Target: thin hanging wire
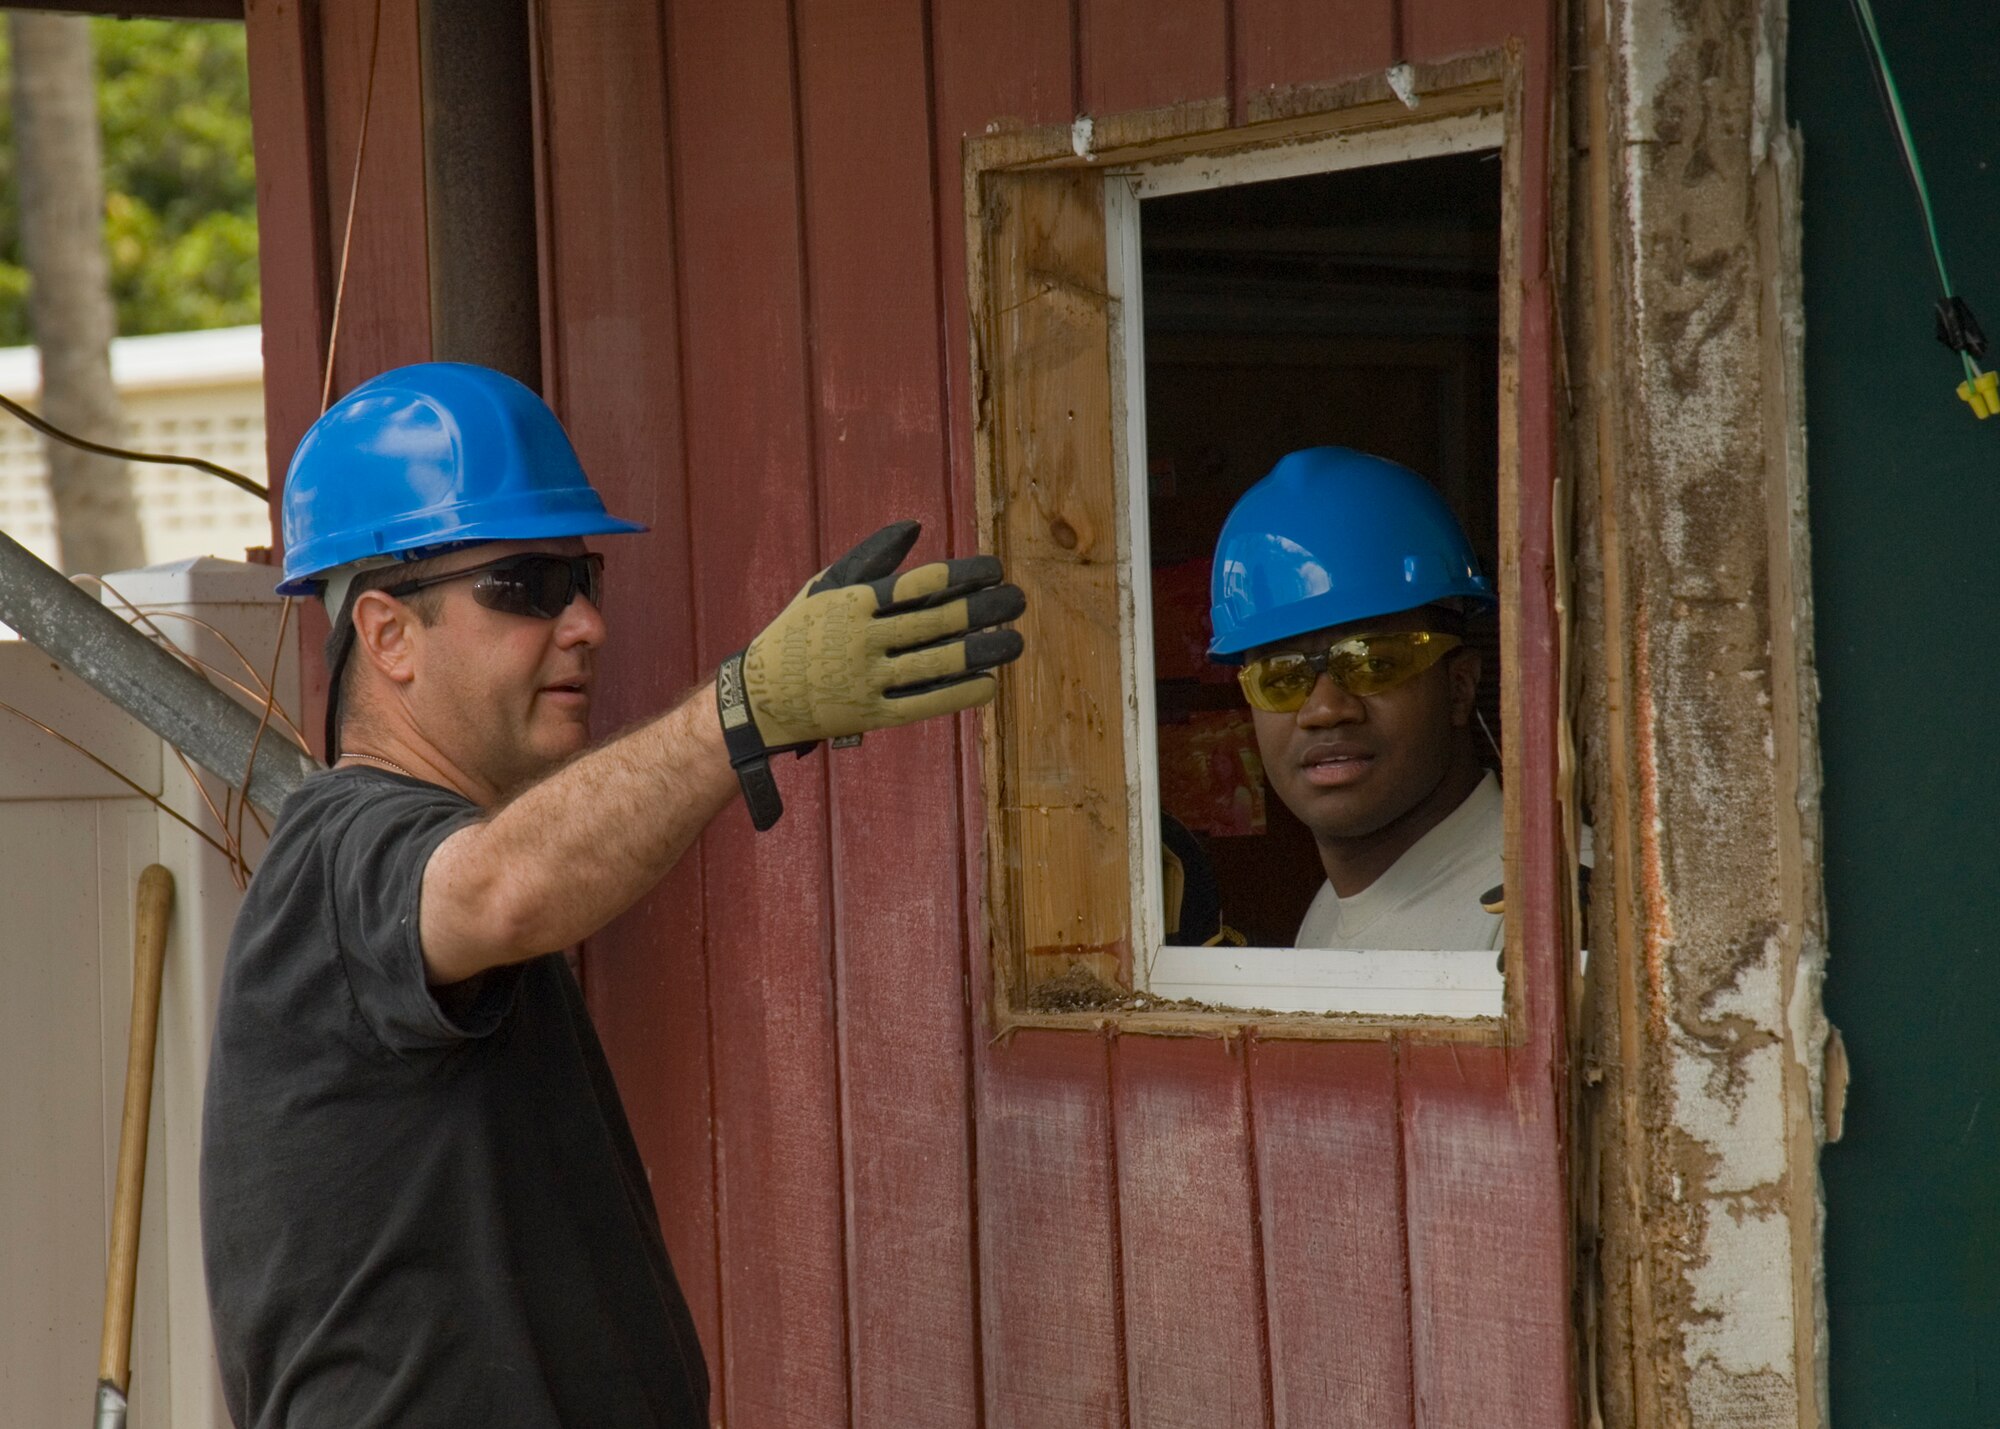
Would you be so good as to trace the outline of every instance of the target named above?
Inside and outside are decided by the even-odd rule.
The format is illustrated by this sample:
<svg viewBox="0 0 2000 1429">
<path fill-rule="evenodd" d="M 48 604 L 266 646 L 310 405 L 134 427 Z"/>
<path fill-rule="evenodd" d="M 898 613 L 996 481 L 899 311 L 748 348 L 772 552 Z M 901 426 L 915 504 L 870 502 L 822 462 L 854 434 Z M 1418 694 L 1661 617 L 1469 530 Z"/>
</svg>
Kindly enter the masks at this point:
<svg viewBox="0 0 2000 1429">
<path fill-rule="evenodd" d="M 1935 274 L 1942 297 L 1949 303 L 1957 296 L 1950 281 L 1934 211 L 1914 137 L 1878 29 L 1870 0 L 1849 0 L 1867 45 L 1870 75 L 1897 134 L 1898 157 L 1916 195 Z M 1982 371 L 1971 353 L 1957 348 L 1968 382 L 1976 382 Z"/>
<path fill-rule="evenodd" d="M 11 398 L 0 394 L 0 410 L 5 410 L 44 436 L 93 454 L 137 462 L 188 467 L 219 478 L 266 502 L 270 499 L 269 487 L 233 469 L 203 458 L 139 451 L 96 442 L 67 431 Z"/>
<path fill-rule="evenodd" d="M 156 643 L 213 682 L 223 683 L 255 704 L 271 698 L 271 689 L 241 648 L 219 627 L 189 612 L 137 605 L 102 577 L 80 574 L 71 578 L 75 584 L 96 586 L 119 602 L 130 623 L 141 625 L 150 632 Z M 223 645 L 243 668 L 252 684 L 238 680 L 179 645 L 156 623 L 163 619 L 183 622 L 206 632 Z M 294 745 L 310 752 L 303 732 L 280 705 L 273 712 Z"/>
<path fill-rule="evenodd" d="M 336 351 L 370 123 L 378 64 L 383 4 L 377 0 L 374 6 L 368 68 L 364 89 L 349 196 L 329 329 L 322 388 L 322 415 L 331 405 Z"/>
<path fill-rule="evenodd" d="M 0 711 L 13 715 L 86 757 L 180 823 L 227 858 L 231 856 L 225 844 L 208 833 L 178 811 L 163 802 L 158 795 L 140 785 L 101 757 L 67 735 L 11 704 L 0 700 Z"/>
</svg>

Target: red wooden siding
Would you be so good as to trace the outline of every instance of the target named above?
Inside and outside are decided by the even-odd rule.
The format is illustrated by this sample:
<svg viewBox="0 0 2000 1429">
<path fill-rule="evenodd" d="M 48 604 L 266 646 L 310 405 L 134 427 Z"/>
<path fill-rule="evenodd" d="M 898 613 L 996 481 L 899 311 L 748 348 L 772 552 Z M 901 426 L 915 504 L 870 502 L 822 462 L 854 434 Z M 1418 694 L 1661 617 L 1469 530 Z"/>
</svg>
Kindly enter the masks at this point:
<svg viewBox="0 0 2000 1429">
<path fill-rule="evenodd" d="M 962 922 L 962 798 L 951 776 L 964 754 L 956 725 L 937 722 L 868 741 L 831 761 L 831 851 L 852 1423 L 968 1426 L 978 1423 L 978 1327 L 968 1124 L 968 1018 L 956 934 Z M 924 522 L 917 560 L 951 554 L 953 496 L 945 455 L 928 57 L 920 0 L 799 0 L 796 16 L 817 487 L 823 550 L 836 554 L 894 515 Z"/>
<path fill-rule="evenodd" d="M 660 14 L 651 2 L 598 6 L 591 26 L 541 26 L 538 37 L 545 178 L 542 243 L 546 306 L 544 384 L 612 511 L 650 524 L 649 533 L 618 540 L 619 577 L 606 600 L 614 636 L 605 658 L 624 674 L 604 690 L 603 728 L 624 726 L 697 681 L 692 583 L 667 574 L 688 569 L 691 558 L 679 333 L 674 205 Z M 611 1059 L 660 1204 L 678 1208 L 662 1221 L 673 1260 L 711 1354 L 720 1342 L 708 988 L 702 884 L 706 849 L 698 845 L 652 895 L 588 943 L 585 993 Z M 627 182 L 601 182 L 603 155 L 619 152 Z"/>
<path fill-rule="evenodd" d="M 1273 1042 L 1252 1045 L 1250 1070 L 1272 1360 L 1272 1399 L 1276 1429 L 1303 1429 L 1323 1425 L 1409 1425 L 1412 1421 L 1411 1347 L 1405 1212 L 1394 1048 L 1388 1044 L 1316 1044 Z"/>
<path fill-rule="evenodd" d="M 1251 99 L 1304 82 L 1382 71 L 1397 60 L 1395 7 L 1380 0 L 1323 0 L 1317 4 L 1301 4 L 1296 0 L 1234 0 L 1237 115 L 1242 118 Z"/>
<path fill-rule="evenodd" d="M 1127 1424 L 1126 1341 L 1120 1257 L 1120 1213 L 1108 1046 L 1099 1038 L 1037 1031 L 1020 1033 L 982 1058 L 977 1125 L 983 1370 L 987 1424 L 997 1426 L 1069 1425 L 1081 1429 L 1110 1429 Z"/>
<path fill-rule="evenodd" d="M 763 837 L 731 809 L 667 883 L 585 949 L 586 992 L 620 1080 L 729 1425 L 1124 1429 L 1128 1426 L 1563 1425 L 1571 1415 L 1561 991 L 1552 900 L 1528 900 L 1525 1044 L 1515 1048 L 1167 1039 L 1043 1031 L 991 1037 L 975 728 L 968 720 L 888 733 L 778 770 L 788 816 Z M 609 503 L 654 528 L 613 546 L 605 728 L 664 706 L 758 629 L 816 567 L 888 519 L 921 518 L 924 560 L 971 549 L 975 529 L 962 166 L 967 134 L 1176 103 L 1226 101 L 1241 118 L 1275 92 L 1521 41 L 1525 63 L 1521 509 L 1527 788 L 1551 787 L 1555 705 L 1548 535 L 1553 422 L 1544 226 L 1553 0 L 742 0 L 599 0 L 539 9 L 546 383 Z M 372 4 L 251 0 L 275 468 L 313 415 L 366 76 Z M 429 348 L 413 0 L 384 0 L 381 56 L 336 361 L 336 391 Z M 1555 808 L 1530 799 L 1517 846 L 1527 885 L 1553 885 Z"/>
<path fill-rule="evenodd" d="M 365 76 L 376 34 L 374 6 L 317 4 L 312 0 L 251 0 L 246 8 L 261 232 L 267 429 L 272 473 L 282 472 L 296 443 L 321 410 L 331 317 L 345 257 L 346 280 L 335 360 L 333 396 L 386 367 L 428 358 L 430 343 L 414 0 L 382 0 L 378 68 L 371 98 Z M 317 747 L 326 691 L 323 666 L 310 657 L 304 667 L 305 728 Z M 328 628 L 316 602 L 302 602 L 299 624 L 303 650 L 316 657 Z M 366 152 L 359 152 L 364 106 L 369 114 Z M 281 546 L 274 505 L 273 548 Z"/>
<path fill-rule="evenodd" d="M 248 62 L 257 105 L 255 128 L 257 199 L 262 246 L 263 361 L 268 398 L 267 431 L 273 451 L 290 452 L 317 415 L 327 321 L 332 301 L 317 33 L 297 0 L 258 0 L 248 35 Z"/>
<path fill-rule="evenodd" d="M 1090 0 L 1077 6 L 1081 113 L 1106 114 L 1218 98 L 1227 94 L 1231 80 L 1231 36 L 1227 0 Z"/>
<path fill-rule="evenodd" d="M 1230 1041 L 1135 1037 L 1116 1040 L 1112 1071 L 1128 1386 L 1133 1422 L 1184 1429 L 1269 1423 L 1262 1231 L 1256 1201 L 1240 1043 Z"/>
<path fill-rule="evenodd" d="M 320 410 L 326 339 L 333 298 L 325 167 L 320 45 L 315 7 L 306 0 L 251 0 L 247 30 L 247 59 L 255 113 L 253 136 L 261 251 L 260 262 L 266 428 L 274 491 L 282 485 L 276 475 Z M 319 660 L 302 661 L 302 724 L 317 749 L 324 718 L 325 672 Z M 302 650 L 321 650 L 329 624 L 316 601 L 301 601 L 296 610 Z M 272 506 L 272 550 L 283 547 L 276 502 Z"/>
<path fill-rule="evenodd" d="M 329 221 L 328 254 L 337 280 L 345 251 L 346 275 L 334 363 L 334 397 L 386 368 L 430 357 L 428 265 L 423 214 L 424 179 L 418 69 L 416 0 L 381 0 L 379 46 L 375 41 L 375 5 L 321 4 L 310 8 L 317 17 L 325 80 L 322 86 L 324 154 L 320 169 L 327 190 L 323 205 Z M 358 191 L 355 178 L 365 105 L 368 114 L 366 152 L 360 152 Z M 378 59 L 371 98 L 366 77 L 372 49 Z M 353 192 L 351 240 L 346 227 Z"/>
<path fill-rule="evenodd" d="M 757 836 L 742 815 L 721 819 L 704 842 L 713 1062 L 722 1338 L 714 1363 L 727 1416 L 740 1424 L 819 1426 L 848 1422 L 850 1355 L 846 1332 L 847 1276 L 825 758 L 778 770 L 788 814 L 772 832 Z M 691 523 L 696 534 L 691 566 L 700 659 L 710 669 L 778 610 L 822 559 L 816 481 L 793 33 L 784 0 L 748 0 L 748 4 L 677 6 L 668 17 L 669 129 L 678 181 Z"/>
<path fill-rule="evenodd" d="M 1546 1082 L 1533 1086 L 1525 1057 L 1513 1062 L 1487 1048 L 1472 1056 L 1445 1046 L 1405 1048 L 1403 1107 L 1411 1298 L 1412 1348 L 1419 1424 L 1560 1425 L 1569 1411 L 1569 1386 L 1551 1368 L 1547 1351 L 1523 1355 L 1523 1346 L 1548 1347 L 1564 1343 L 1569 1300 L 1565 1198 L 1557 1194 L 1563 1183 Z"/>
</svg>

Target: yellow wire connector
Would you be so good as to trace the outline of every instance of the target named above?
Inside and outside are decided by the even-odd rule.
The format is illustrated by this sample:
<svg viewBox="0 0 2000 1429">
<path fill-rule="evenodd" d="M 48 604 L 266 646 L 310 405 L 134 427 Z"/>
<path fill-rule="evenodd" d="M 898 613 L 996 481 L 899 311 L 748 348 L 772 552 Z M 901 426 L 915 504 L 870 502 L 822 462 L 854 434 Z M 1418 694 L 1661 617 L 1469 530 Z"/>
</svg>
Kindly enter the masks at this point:
<svg viewBox="0 0 2000 1429">
<path fill-rule="evenodd" d="M 2000 414 L 2000 370 L 1981 372 L 1975 377 L 1962 382 L 1957 386 L 1957 395 L 1971 407 L 1975 416 L 1982 420 Z"/>
</svg>

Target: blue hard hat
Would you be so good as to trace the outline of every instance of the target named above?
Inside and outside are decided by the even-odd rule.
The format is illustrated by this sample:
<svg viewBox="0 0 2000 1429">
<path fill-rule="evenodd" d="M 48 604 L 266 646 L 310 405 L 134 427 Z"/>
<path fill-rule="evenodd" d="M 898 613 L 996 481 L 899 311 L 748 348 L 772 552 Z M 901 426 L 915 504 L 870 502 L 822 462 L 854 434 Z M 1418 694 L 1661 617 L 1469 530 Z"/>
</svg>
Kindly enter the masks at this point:
<svg viewBox="0 0 2000 1429">
<path fill-rule="evenodd" d="M 311 594 L 323 573 L 369 558 L 393 555 L 412 560 L 439 549 L 481 542 L 639 532 L 646 527 L 610 516 L 591 486 L 559 421 L 539 396 L 516 380 L 492 369 L 461 363 L 425 363 L 393 369 L 360 385 L 323 414 L 308 431 L 292 459 L 283 493 L 284 580 L 276 589 L 286 595 Z"/>
<path fill-rule="evenodd" d="M 1246 650 L 1344 623 L 1453 600 L 1492 606 L 1497 600 L 1464 533 L 1441 495 L 1421 475 L 1385 459 L 1339 447 L 1317 447 L 1289 453 L 1236 503 L 1220 532 L 1211 576 L 1213 637 L 1208 652 L 1212 659 L 1237 664 Z"/>
</svg>

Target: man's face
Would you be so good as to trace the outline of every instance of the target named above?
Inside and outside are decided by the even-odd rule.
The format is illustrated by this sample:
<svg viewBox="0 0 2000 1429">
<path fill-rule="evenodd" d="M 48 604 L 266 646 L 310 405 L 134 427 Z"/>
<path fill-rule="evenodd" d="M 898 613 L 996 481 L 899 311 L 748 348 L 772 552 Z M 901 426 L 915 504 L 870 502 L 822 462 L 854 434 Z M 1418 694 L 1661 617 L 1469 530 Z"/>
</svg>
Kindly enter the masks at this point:
<svg viewBox="0 0 2000 1429">
<path fill-rule="evenodd" d="M 416 677 L 405 692 L 420 729 L 461 768 L 506 793 L 538 777 L 586 746 L 595 654 L 608 633 L 601 613 L 581 592 L 552 620 L 488 610 L 474 599 L 470 579 L 438 585 L 443 604 L 437 621 L 413 630 Z M 534 551 L 567 556 L 584 554 L 583 541 L 574 539 L 495 543 L 467 550 L 443 561 L 438 572 L 479 566 L 508 555 Z"/>
<path fill-rule="evenodd" d="M 1406 682 L 1376 695 L 1354 696 L 1322 674 L 1302 708 L 1289 714 L 1252 709 L 1261 757 L 1272 785 L 1283 801 L 1321 841 L 1367 837 L 1408 813 L 1441 785 L 1472 717 L 1479 672 L 1478 656 L 1462 647 Z M 1319 653 L 1340 639 L 1360 634 L 1437 629 L 1436 613 L 1414 610 L 1324 629 L 1248 652 L 1252 658 L 1286 652 Z"/>
</svg>

